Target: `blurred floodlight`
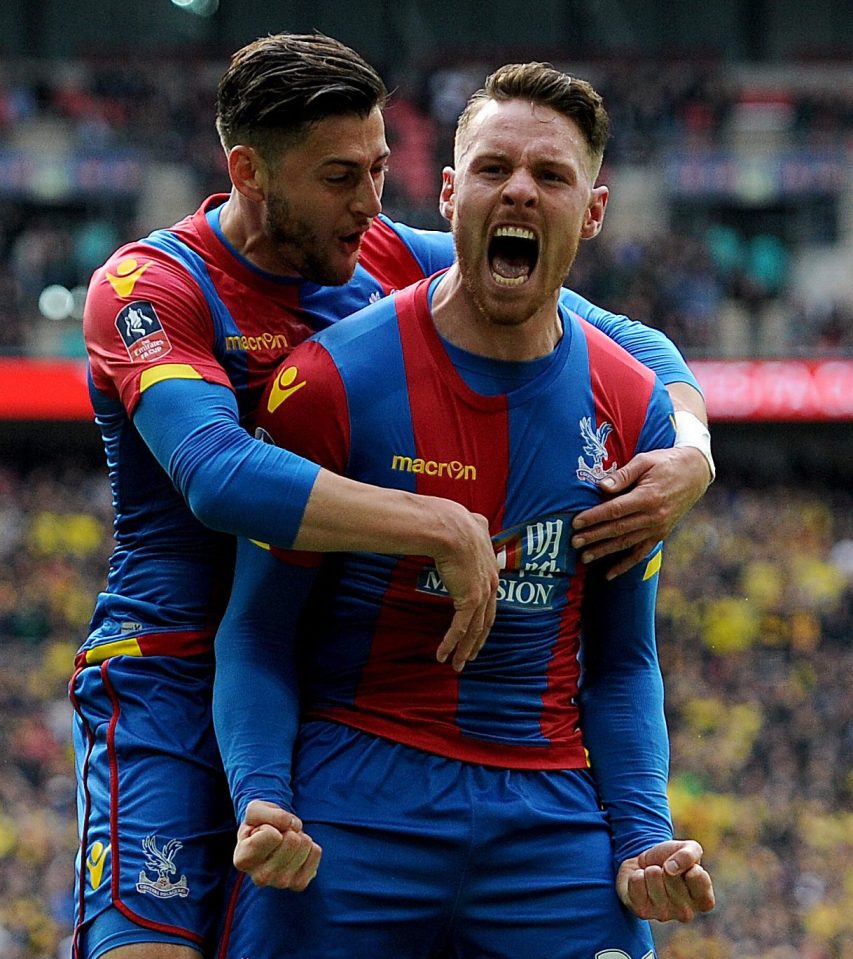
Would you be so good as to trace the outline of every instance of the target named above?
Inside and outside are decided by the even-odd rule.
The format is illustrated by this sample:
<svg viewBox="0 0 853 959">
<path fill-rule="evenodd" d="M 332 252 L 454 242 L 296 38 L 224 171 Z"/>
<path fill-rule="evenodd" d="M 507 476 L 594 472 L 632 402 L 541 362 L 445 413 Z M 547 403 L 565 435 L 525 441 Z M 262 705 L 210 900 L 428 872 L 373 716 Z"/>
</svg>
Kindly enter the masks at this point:
<svg viewBox="0 0 853 959">
<path fill-rule="evenodd" d="M 39 296 L 38 305 L 40 313 L 46 318 L 52 320 L 64 320 L 70 316 L 74 307 L 74 295 L 64 286 L 56 284 L 45 287 Z"/>
<path fill-rule="evenodd" d="M 219 0 L 170 0 L 174 5 L 196 15 L 203 16 L 209 16 L 217 11 L 219 4 Z"/>
</svg>

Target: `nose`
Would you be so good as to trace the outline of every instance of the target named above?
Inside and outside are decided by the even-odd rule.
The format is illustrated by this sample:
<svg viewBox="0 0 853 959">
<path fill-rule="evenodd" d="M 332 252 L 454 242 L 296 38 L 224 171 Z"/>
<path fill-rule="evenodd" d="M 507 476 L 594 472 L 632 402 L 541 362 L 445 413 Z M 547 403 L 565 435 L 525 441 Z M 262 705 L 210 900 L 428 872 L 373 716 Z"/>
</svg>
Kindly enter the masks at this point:
<svg viewBox="0 0 853 959">
<path fill-rule="evenodd" d="M 516 168 L 504 183 L 502 194 L 502 202 L 507 205 L 514 206 L 531 207 L 535 206 L 538 200 L 538 191 L 536 181 L 529 170 L 522 168 Z"/>
<path fill-rule="evenodd" d="M 354 206 L 355 211 L 371 219 L 377 216 L 382 211 L 381 202 L 382 180 L 377 181 L 369 171 L 361 180 L 355 197 Z"/>
</svg>

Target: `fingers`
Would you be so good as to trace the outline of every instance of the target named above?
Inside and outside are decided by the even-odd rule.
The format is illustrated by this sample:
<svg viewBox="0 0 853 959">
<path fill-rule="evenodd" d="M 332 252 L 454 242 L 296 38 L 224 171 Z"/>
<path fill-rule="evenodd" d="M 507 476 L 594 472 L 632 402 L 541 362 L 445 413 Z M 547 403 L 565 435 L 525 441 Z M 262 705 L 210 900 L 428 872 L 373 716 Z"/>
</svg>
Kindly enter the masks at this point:
<svg viewBox="0 0 853 959">
<path fill-rule="evenodd" d="M 449 628 L 437 650 L 436 656 L 439 662 L 445 662 L 452 653 L 452 667 L 459 672 L 464 668 L 465 663 L 474 660 L 484 644 L 494 623 L 496 611 L 496 592 L 491 592 L 472 612 L 466 609 L 456 609 Z"/>
<path fill-rule="evenodd" d="M 590 548 L 596 543 L 607 547 L 607 552 L 612 552 L 632 546 L 641 538 L 650 538 L 650 531 L 661 532 L 666 529 L 670 517 L 665 499 L 650 491 L 637 488 L 616 500 L 602 504 L 577 515 L 573 521 L 574 532 L 571 543 L 575 549 Z M 596 560 L 607 553 L 599 551 L 590 558 Z"/>
<path fill-rule="evenodd" d="M 246 836 L 239 836 L 233 859 L 236 867 L 250 876 L 256 885 L 301 891 L 310 883 L 316 873 L 323 850 L 305 833 L 289 830 L 283 834 L 269 824 L 263 824 Z"/>
<path fill-rule="evenodd" d="M 675 839 L 660 843 L 643 852 L 637 859 L 641 867 L 651 863 L 660 864 L 668 875 L 678 875 L 686 872 L 701 861 L 704 851 L 701 845 L 696 840 L 679 840 Z"/>
<path fill-rule="evenodd" d="M 268 824 L 274 827 L 283 833 L 289 829 L 298 832 L 302 830 L 303 824 L 297 816 L 278 805 L 264 800 L 252 800 L 247 806 L 243 821 L 244 826 L 253 827 Z"/>
<path fill-rule="evenodd" d="M 643 454 L 638 454 L 622 467 L 611 472 L 599 482 L 600 489 L 607 494 L 615 494 L 623 492 L 636 482 L 643 473 L 649 468 Z"/>
<path fill-rule="evenodd" d="M 712 880 L 709 874 L 702 866 L 697 864 L 690 869 L 683 877 L 687 888 L 690 900 L 696 910 L 703 913 L 711 911 L 716 906 Z"/>
<path fill-rule="evenodd" d="M 582 559 L 586 564 L 621 551 L 638 548 L 641 543 L 653 543 L 666 538 L 678 522 L 703 494 L 708 484 L 708 468 L 701 454 L 688 448 L 670 448 L 641 453 L 623 467 L 610 475 L 612 485 L 603 479 L 599 485 L 602 493 L 615 496 L 577 515 L 572 522 L 575 532 L 571 542 L 574 549 L 583 550 Z"/>
<path fill-rule="evenodd" d="M 695 910 L 688 891 L 681 877 L 667 877 L 660 866 L 653 865 L 632 872 L 628 880 L 628 892 L 630 908 L 641 918 L 662 921 L 672 921 L 689 922 L 695 917 Z"/>
<path fill-rule="evenodd" d="M 675 920 L 688 923 L 699 913 L 707 912 L 714 908 L 715 899 L 711 877 L 701 865 L 702 847 L 694 840 L 671 840 L 656 844 L 638 857 L 626 861 L 620 868 L 617 878 L 617 890 L 623 902 L 641 918 L 662 921 Z"/>
<path fill-rule="evenodd" d="M 444 584 L 453 600 L 455 611 L 449 628 L 436 651 L 438 662 L 445 662 L 451 655 L 454 670 L 461 671 L 467 661 L 474 659 L 485 642 L 495 620 L 498 579 L 497 561 L 491 541 L 486 519 L 478 514 L 466 514 L 472 522 L 473 540 L 449 555 L 436 558 L 436 566 Z"/>
<path fill-rule="evenodd" d="M 304 891 L 317 874 L 322 854 L 322 849 L 318 844 L 312 842 L 310 851 L 308 856 L 303 864 L 293 876 L 287 887 L 292 891 L 300 892 Z"/>
</svg>

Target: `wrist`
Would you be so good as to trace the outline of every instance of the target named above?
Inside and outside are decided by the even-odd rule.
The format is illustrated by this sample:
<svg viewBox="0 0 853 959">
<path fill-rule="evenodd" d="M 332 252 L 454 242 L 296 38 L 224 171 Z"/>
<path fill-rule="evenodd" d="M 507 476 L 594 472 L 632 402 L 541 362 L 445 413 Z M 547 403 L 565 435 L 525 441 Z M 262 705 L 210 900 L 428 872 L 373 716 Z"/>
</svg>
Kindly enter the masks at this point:
<svg viewBox="0 0 853 959">
<path fill-rule="evenodd" d="M 676 410 L 673 417 L 676 429 L 674 448 L 694 448 L 698 450 L 706 461 L 710 474 L 710 482 L 714 482 L 716 471 L 711 450 L 711 441 L 709 429 L 701 420 L 692 413 L 684 409 Z"/>
</svg>

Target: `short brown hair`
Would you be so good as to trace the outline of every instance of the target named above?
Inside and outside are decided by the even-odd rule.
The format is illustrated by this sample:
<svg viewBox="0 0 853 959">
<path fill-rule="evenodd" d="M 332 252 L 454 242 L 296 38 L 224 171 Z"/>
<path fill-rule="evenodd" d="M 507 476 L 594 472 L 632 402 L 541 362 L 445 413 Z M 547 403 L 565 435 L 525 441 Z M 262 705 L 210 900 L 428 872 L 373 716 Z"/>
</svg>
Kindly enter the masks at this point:
<svg viewBox="0 0 853 959">
<path fill-rule="evenodd" d="M 223 147 L 227 150 L 239 143 L 253 146 L 269 159 L 271 150 L 285 147 L 313 124 L 330 116 L 356 114 L 365 117 L 376 107 L 383 108 L 387 97 L 385 85 L 374 69 L 355 51 L 336 40 L 320 33 L 308 34 L 281 33 L 257 39 L 236 52 L 218 85 L 216 124 Z"/>
<path fill-rule="evenodd" d="M 488 100 L 504 101 L 520 99 L 547 106 L 574 121 L 582 133 L 588 146 L 590 155 L 596 166 L 600 165 L 609 133 L 609 119 L 601 97 L 588 81 L 575 78 L 554 68 L 550 63 L 531 62 L 503 65 L 486 78 L 485 86 L 472 95 L 458 121 L 456 133 L 456 151 L 463 139 L 473 118 Z"/>
</svg>

